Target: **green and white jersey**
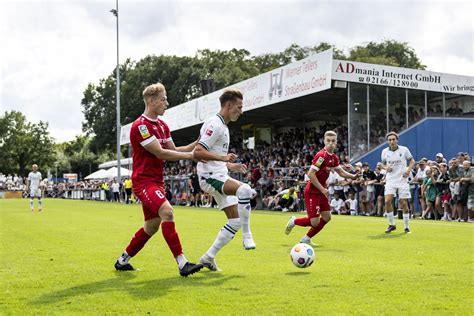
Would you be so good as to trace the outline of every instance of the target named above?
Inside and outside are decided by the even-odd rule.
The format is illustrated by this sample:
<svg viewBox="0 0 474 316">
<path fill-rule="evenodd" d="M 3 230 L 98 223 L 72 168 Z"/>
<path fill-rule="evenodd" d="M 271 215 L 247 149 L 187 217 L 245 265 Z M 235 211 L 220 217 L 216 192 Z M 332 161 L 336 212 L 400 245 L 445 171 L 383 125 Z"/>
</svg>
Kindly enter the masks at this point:
<svg viewBox="0 0 474 316">
<path fill-rule="evenodd" d="M 203 146 L 207 151 L 220 155 L 227 155 L 230 141 L 229 129 L 221 115 L 219 114 L 206 121 L 202 126 L 200 130 L 200 137 L 199 144 Z M 198 162 L 197 169 L 198 174 L 211 173 L 219 173 L 226 174 L 229 172 L 225 162 L 219 161 L 209 161 L 205 163 Z"/>
<path fill-rule="evenodd" d="M 408 182 L 408 178 L 404 178 L 403 175 L 407 167 L 407 160 L 411 160 L 413 157 L 408 148 L 404 146 L 399 145 L 396 150 L 393 151 L 388 147 L 383 150 L 381 156 L 382 163 L 383 163 L 392 168 L 392 172 L 387 172 L 385 178 L 387 184 L 394 185 L 399 185 Z"/>
</svg>

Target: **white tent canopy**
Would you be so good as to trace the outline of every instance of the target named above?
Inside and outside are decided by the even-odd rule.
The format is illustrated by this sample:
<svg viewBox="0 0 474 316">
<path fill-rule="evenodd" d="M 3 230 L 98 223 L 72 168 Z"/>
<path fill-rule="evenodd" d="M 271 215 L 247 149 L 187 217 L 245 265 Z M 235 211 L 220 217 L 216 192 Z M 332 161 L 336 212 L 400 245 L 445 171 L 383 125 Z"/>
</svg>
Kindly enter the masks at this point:
<svg viewBox="0 0 474 316">
<path fill-rule="evenodd" d="M 117 167 L 112 167 L 106 171 L 106 177 L 109 178 L 113 178 L 117 177 L 117 173 L 118 171 Z M 131 177 L 132 173 L 130 170 L 121 167 L 120 169 L 121 177 Z"/>
<path fill-rule="evenodd" d="M 107 170 L 101 169 L 85 177 L 86 180 L 95 179 L 111 179 L 117 177 L 117 167 L 113 167 Z M 121 168 L 121 177 L 131 177 L 132 172 L 129 170 L 125 168 Z"/>
<path fill-rule="evenodd" d="M 97 179 L 102 179 L 107 178 L 107 171 L 103 169 L 100 169 L 92 173 L 86 177 L 85 178 L 86 180 Z"/>
</svg>

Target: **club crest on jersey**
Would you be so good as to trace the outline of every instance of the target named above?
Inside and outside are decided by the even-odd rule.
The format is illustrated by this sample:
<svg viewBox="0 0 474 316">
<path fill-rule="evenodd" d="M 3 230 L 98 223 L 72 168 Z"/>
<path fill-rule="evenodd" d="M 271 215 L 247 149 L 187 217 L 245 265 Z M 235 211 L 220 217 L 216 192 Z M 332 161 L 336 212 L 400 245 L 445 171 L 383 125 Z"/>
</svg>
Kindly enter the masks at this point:
<svg viewBox="0 0 474 316">
<path fill-rule="evenodd" d="M 213 132 L 213 130 L 208 128 L 205 133 L 207 136 L 212 136 Z"/>
<path fill-rule="evenodd" d="M 141 135 L 143 138 L 147 138 L 151 135 L 150 134 L 147 127 L 145 126 L 147 125 L 139 125 L 139 127 L 138 127 Z"/>
<path fill-rule="evenodd" d="M 324 158 L 323 157 L 319 157 L 315 164 L 316 167 L 320 167 L 323 162 L 324 162 Z"/>
</svg>

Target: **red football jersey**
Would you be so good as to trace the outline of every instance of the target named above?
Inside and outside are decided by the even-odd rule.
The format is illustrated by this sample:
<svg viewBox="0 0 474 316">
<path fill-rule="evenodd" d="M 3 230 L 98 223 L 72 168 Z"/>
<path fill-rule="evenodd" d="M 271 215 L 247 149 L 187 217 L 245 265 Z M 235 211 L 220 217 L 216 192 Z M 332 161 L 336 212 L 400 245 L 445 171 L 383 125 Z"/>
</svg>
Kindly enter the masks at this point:
<svg viewBox="0 0 474 316">
<path fill-rule="evenodd" d="M 311 168 L 316 169 L 316 177 L 323 187 L 327 186 L 326 182 L 330 174 L 331 168 L 339 166 L 339 159 L 336 153 L 330 154 L 323 148 L 313 157 Z M 320 190 L 318 189 L 309 181 L 306 186 L 305 191 L 310 193 L 317 194 L 321 194 Z"/>
<path fill-rule="evenodd" d="M 132 145 L 133 153 L 133 167 L 132 180 L 134 189 L 139 189 L 144 185 L 152 183 L 162 185 L 164 184 L 164 176 L 163 172 L 164 168 L 164 161 L 158 158 L 146 150 L 144 146 L 157 139 L 163 147 L 166 142 L 171 140 L 170 130 L 167 124 L 163 121 L 159 119 L 153 120 L 142 115 L 132 124 L 130 135 L 130 141 Z"/>
</svg>

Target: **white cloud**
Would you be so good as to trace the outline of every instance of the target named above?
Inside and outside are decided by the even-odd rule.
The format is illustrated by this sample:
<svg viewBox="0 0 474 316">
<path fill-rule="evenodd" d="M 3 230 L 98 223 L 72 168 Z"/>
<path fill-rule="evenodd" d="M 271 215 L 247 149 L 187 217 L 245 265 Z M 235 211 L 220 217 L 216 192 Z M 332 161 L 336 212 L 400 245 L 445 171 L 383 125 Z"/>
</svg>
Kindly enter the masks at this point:
<svg viewBox="0 0 474 316">
<path fill-rule="evenodd" d="M 390 39 L 406 42 L 412 47 L 429 70 L 468 75 L 474 74 L 472 4 L 468 1 L 394 1 L 209 1 L 121 1 L 119 2 L 120 20 L 120 60 L 131 58 L 137 60 L 149 54 L 194 55 L 199 48 L 219 49 L 244 48 L 255 54 L 281 51 L 293 43 L 303 46 L 315 45 L 322 41 L 333 43 L 339 48 L 346 49 L 371 41 Z M 97 82 L 111 73 L 115 67 L 116 59 L 115 17 L 108 11 L 115 7 L 115 1 L 14 1 L 0 0 L 0 38 L 2 45 L 0 64 L 1 77 L 0 94 L 1 111 L 14 109 L 23 112 L 30 121 L 49 121 L 51 134 L 59 141 L 69 140 L 81 132 L 83 117 L 80 102 L 88 82 Z"/>
</svg>

